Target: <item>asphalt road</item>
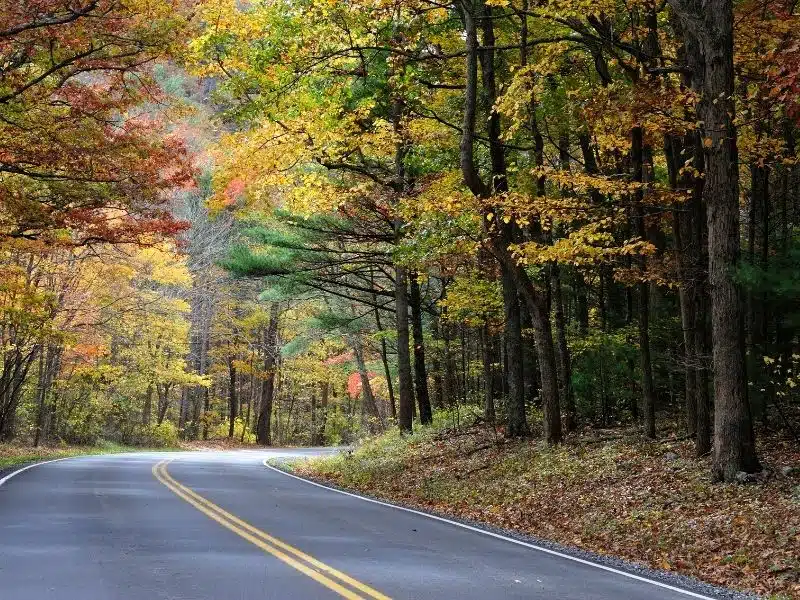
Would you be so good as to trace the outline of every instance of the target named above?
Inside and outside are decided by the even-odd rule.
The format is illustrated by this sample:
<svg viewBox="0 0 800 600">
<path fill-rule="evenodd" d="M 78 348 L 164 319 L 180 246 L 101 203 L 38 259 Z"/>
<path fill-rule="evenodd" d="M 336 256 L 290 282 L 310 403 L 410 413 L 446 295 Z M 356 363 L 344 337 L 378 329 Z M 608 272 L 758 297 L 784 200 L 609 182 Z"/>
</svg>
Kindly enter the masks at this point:
<svg viewBox="0 0 800 600">
<path fill-rule="evenodd" d="M 265 468 L 264 458 L 298 451 L 244 451 L 167 454 L 146 453 L 73 459 L 41 465 L 21 473 L 0 486 L 0 600 L 146 600 L 379 599 L 521 599 L 684 600 L 695 596 L 461 528 L 455 525 L 331 491 Z"/>
</svg>

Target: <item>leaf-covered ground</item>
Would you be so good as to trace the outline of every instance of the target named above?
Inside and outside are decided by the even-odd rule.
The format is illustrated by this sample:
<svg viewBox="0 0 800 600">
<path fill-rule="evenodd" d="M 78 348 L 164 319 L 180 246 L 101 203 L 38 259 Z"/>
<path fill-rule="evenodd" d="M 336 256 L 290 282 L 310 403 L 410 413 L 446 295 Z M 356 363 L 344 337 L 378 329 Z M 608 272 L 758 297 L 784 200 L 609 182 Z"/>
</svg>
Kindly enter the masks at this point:
<svg viewBox="0 0 800 600">
<path fill-rule="evenodd" d="M 0 444 L 0 469 L 4 470 L 13 466 L 38 461 L 85 455 L 110 454 L 139 451 L 144 451 L 145 449 L 119 445 L 111 442 L 105 442 L 95 446 L 42 446 L 36 447 L 18 444 Z M 162 448 L 157 451 L 171 450 Z"/>
<path fill-rule="evenodd" d="M 743 485 L 711 484 L 708 459 L 694 460 L 691 442 L 646 443 L 634 438 L 576 442 L 553 450 L 534 443 L 505 442 L 481 427 L 458 432 L 427 431 L 404 439 L 392 432 L 364 444 L 351 454 L 320 458 L 293 465 L 298 472 L 388 499 L 500 526 L 601 553 L 624 557 L 657 568 L 681 572 L 716 584 L 780 598 L 800 598 L 800 469 L 800 451 L 796 445 L 773 440 L 760 448 L 764 463 L 772 472 L 763 483 Z M 783 474 L 786 467 L 796 467 L 792 473 Z"/>
</svg>

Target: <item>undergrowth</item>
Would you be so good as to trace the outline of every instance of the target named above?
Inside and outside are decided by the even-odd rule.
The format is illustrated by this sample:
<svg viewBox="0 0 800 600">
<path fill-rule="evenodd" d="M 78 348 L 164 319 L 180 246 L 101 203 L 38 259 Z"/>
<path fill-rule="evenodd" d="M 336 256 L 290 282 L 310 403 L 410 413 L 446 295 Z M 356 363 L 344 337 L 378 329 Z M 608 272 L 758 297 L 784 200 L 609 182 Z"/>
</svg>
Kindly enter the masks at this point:
<svg viewBox="0 0 800 600">
<path fill-rule="evenodd" d="M 112 454 L 148 451 L 146 448 L 126 446 L 109 441 L 101 440 L 98 444 L 90 446 L 41 446 L 37 447 L 14 444 L 0 444 L 0 470 L 10 467 L 38 461 L 87 455 Z M 174 447 L 153 449 L 156 451 L 169 451 L 179 449 Z"/>
<path fill-rule="evenodd" d="M 580 438 L 555 449 L 533 442 L 509 442 L 482 426 L 455 429 L 447 419 L 441 419 L 432 427 L 419 429 L 412 435 L 402 436 L 395 430 L 365 441 L 353 451 L 292 464 L 297 472 L 384 498 L 500 526 L 601 553 L 623 557 L 662 569 L 676 571 L 721 585 L 787 598 L 800 598 L 800 474 L 796 471 L 784 474 L 782 467 L 800 465 L 800 452 L 795 445 L 773 439 L 762 446 L 760 455 L 773 470 L 765 482 L 752 485 L 711 484 L 709 459 L 694 459 L 691 442 L 676 440 L 645 442 L 633 435 L 603 439 Z"/>
</svg>

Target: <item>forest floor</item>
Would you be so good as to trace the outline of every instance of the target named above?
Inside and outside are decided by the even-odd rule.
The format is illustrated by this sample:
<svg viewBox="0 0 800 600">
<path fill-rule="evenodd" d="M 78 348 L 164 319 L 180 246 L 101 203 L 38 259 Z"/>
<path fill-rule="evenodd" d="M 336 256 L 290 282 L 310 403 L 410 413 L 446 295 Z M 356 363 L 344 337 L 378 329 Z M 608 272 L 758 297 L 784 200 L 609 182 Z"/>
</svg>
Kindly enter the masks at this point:
<svg viewBox="0 0 800 600">
<path fill-rule="evenodd" d="M 147 451 L 151 449 L 120 445 L 113 442 L 104 441 L 97 445 L 91 446 L 36 446 L 21 444 L 0 444 L 0 470 L 5 470 L 13 466 L 40 461 L 87 455 L 111 454 Z M 177 450 L 177 448 L 159 448 L 152 451 L 166 451 Z"/>
<path fill-rule="evenodd" d="M 220 438 L 215 439 L 184 441 L 181 442 L 181 448 L 185 450 L 198 451 L 220 451 L 246 449 L 256 449 L 261 447 L 252 443 L 242 442 L 236 439 Z"/>
<path fill-rule="evenodd" d="M 554 450 L 534 442 L 508 442 L 480 425 L 462 430 L 425 430 L 402 439 L 395 431 L 367 441 L 350 453 L 293 463 L 290 467 L 300 474 L 399 503 L 501 527 L 591 551 L 632 560 L 655 568 L 677 572 L 719 585 L 778 598 L 800 598 L 800 449 L 797 444 L 773 439 L 762 444 L 759 450 L 768 474 L 762 482 L 747 484 L 711 484 L 709 458 L 694 459 L 692 443 L 675 439 L 651 442 L 613 432 L 576 439 Z"/>
</svg>

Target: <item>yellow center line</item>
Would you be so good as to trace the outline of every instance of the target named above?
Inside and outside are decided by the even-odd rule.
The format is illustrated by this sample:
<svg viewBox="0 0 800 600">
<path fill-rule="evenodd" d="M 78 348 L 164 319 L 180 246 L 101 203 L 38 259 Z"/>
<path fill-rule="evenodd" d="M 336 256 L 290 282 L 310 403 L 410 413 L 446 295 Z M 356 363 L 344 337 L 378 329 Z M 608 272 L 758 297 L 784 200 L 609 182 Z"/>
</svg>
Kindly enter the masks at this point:
<svg viewBox="0 0 800 600">
<path fill-rule="evenodd" d="M 226 511 L 177 481 L 168 474 L 166 466 L 171 460 L 165 460 L 155 465 L 152 470 L 155 478 L 178 496 L 221 525 L 292 567 L 349 600 L 362 600 L 366 597 L 378 600 L 391 600 L 389 597 L 318 560 L 294 547 L 266 533 Z M 345 584 L 363 593 L 363 597 L 340 584 Z"/>
</svg>

